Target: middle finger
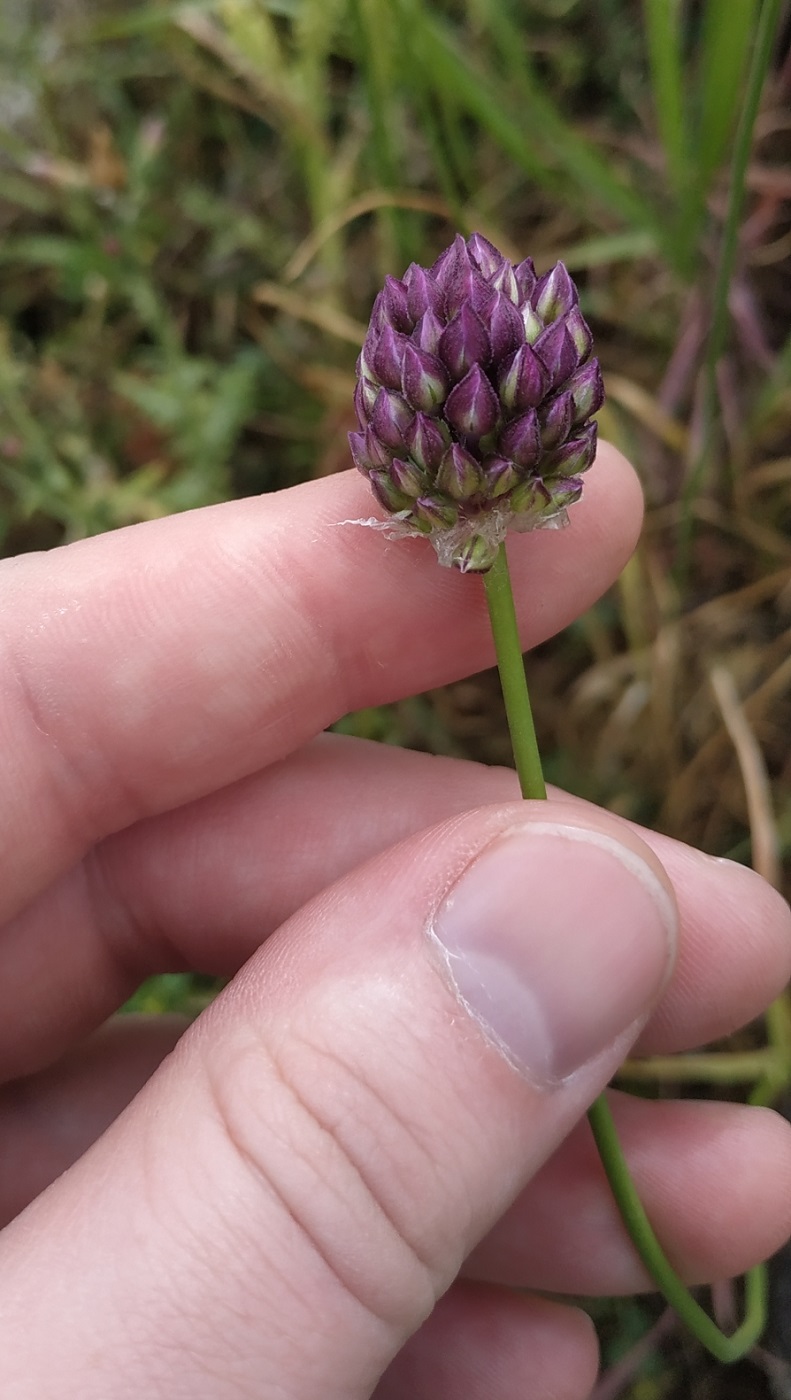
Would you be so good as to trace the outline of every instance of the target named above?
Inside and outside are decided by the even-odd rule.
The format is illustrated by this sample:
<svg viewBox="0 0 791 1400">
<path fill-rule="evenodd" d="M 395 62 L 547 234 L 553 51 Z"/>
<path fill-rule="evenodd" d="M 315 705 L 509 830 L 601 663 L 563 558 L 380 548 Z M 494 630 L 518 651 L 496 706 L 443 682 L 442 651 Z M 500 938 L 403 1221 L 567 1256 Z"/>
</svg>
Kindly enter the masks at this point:
<svg viewBox="0 0 791 1400">
<path fill-rule="evenodd" d="M 791 1229 L 791 1131 L 778 1114 L 723 1102 L 651 1102 L 614 1092 L 610 1097 L 618 1132 L 643 1203 L 659 1235 L 682 1275 L 691 1282 L 735 1276 L 775 1249 Z M 628 1294 L 651 1286 L 622 1224 L 587 1126 L 580 1122 L 468 1259 L 464 1275 L 491 1283 L 569 1294 Z M 0 1226 L 6 1223 L 87 1150 L 149 1078 L 185 1028 L 181 1018 L 118 1016 L 58 1066 L 0 1093 Z"/>
<path fill-rule="evenodd" d="M 518 795 L 513 772 L 326 735 L 272 768 L 181 809 L 140 823 L 110 838 L 5 929 L 0 940 L 0 1074 L 4 1079 L 35 1071 L 60 1056 L 73 1041 L 104 1021 L 145 977 L 155 972 L 192 969 L 230 977 L 262 941 L 301 904 L 358 864 L 418 830 L 481 804 L 511 801 Z M 749 869 L 713 859 L 667 837 L 641 830 L 640 834 L 661 859 L 674 885 L 682 920 L 677 972 L 638 1048 L 667 1053 L 718 1038 L 758 1014 L 781 989 L 791 973 L 791 919 L 785 902 Z"/>
</svg>

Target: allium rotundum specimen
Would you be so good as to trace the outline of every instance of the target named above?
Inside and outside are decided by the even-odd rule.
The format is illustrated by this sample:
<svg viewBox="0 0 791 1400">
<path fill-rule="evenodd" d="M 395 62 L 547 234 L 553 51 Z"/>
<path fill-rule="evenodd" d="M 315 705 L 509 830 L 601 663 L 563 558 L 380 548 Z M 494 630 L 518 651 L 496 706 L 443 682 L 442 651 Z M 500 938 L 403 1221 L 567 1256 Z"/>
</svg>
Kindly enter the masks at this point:
<svg viewBox="0 0 791 1400">
<path fill-rule="evenodd" d="M 539 278 L 529 257 L 515 266 L 477 232 L 466 241 L 459 234 L 429 270 L 412 263 L 401 281 L 389 275 L 374 304 L 369 329 L 357 365 L 356 410 L 360 431 L 349 435 L 352 457 L 390 517 L 391 533 L 430 536 L 441 563 L 467 571 L 488 571 L 509 528 L 524 530 L 564 521 L 566 507 L 582 494 L 581 474 L 592 464 L 596 448 L 596 423 L 591 420 L 604 398 L 599 362 L 591 355 L 592 335 L 579 309 L 577 290 L 562 262 Z"/>
</svg>

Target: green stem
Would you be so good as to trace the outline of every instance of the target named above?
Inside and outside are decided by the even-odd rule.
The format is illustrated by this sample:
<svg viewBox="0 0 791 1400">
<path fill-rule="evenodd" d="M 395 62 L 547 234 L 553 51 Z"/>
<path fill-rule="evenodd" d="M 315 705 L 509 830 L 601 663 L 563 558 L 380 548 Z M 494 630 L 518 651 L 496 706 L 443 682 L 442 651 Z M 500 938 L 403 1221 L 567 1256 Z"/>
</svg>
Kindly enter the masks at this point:
<svg viewBox="0 0 791 1400">
<path fill-rule="evenodd" d="M 588 1117 L 600 1158 L 624 1223 L 642 1261 L 662 1294 L 690 1330 L 718 1361 L 725 1363 L 735 1362 L 751 1350 L 763 1331 L 766 1319 L 766 1270 L 763 1264 L 751 1270 L 745 1277 L 744 1321 L 730 1337 L 723 1333 L 696 1301 L 668 1261 L 646 1215 L 629 1172 L 606 1097 L 602 1094 L 589 1109 Z"/>
<path fill-rule="evenodd" d="M 671 1056 L 654 1056 L 645 1060 L 627 1060 L 618 1071 L 618 1079 L 634 1082 L 653 1082 L 671 1079 L 677 1082 L 722 1084 L 733 1085 L 739 1083 L 754 1084 L 769 1076 L 774 1082 L 782 1076 L 784 1081 L 788 1080 L 791 1069 L 788 1059 L 770 1045 L 757 1050 L 745 1052 L 718 1052 Z"/>
<path fill-rule="evenodd" d="M 523 798 L 545 799 L 547 794 L 535 732 L 518 629 L 505 547 L 501 544 L 494 565 L 483 576 L 503 695 L 515 762 Z"/>
<path fill-rule="evenodd" d="M 588 1117 L 602 1164 L 624 1223 L 637 1252 L 659 1290 L 694 1335 L 720 1362 L 734 1362 L 747 1353 L 760 1337 L 766 1318 L 766 1271 L 764 1265 L 750 1271 L 745 1278 L 744 1321 L 732 1336 L 725 1335 L 694 1299 L 665 1256 L 640 1201 L 619 1142 L 606 1096 L 602 1094 L 590 1108 Z M 500 677 L 522 795 L 526 798 L 546 798 L 546 791 L 530 706 L 505 547 L 501 545 L 493 568 L 483 576 Z"/>
<path fill-rule="evenodd" d="M 758 1106 L 770 1106 L 788 1087 L 791 1077 L 791 1008 L 787 993 L 783 993 L 767 1009 L 764 1019 L 769 1045 L 767 1049 L 768 1063 L 764 1074 L 749 1096 L 749 1103 Z"/>
</svg>

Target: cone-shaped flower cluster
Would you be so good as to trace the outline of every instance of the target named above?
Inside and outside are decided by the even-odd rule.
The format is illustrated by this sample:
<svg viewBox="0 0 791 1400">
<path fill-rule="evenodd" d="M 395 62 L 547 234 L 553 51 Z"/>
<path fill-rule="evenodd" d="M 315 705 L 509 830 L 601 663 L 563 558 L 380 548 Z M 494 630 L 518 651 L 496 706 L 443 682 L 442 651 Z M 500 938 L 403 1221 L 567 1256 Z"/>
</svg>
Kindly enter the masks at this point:
<svg viewBox="0 0 791 1400">
<path fill-rule="evenodd" d="M 352 458 L 368 479 L 379 502 L 392 515 L 387 527 L 395 534 L 430 536 L 442 563 L 467 571 L 487 571 L 508 528 L 529 529 L 563 520 L 565 507 L 580 497 L 582 473 L 592 464 L 596 447 L 596 424 L 591 420 L 604 398 L 598 361 L 591 356 L 592 336 L 579 310 L 576 288 L 562 262 L 538 278 L 530 258 L 514 266 L 478 233 L 465 242 L 460 234 L 429 271 L 413 263 L 401 281 L 389 276 L 373 307 L 369 330 L 359 359 L 355 404 L 360 431 L 349 435 Z"/>
</svg>

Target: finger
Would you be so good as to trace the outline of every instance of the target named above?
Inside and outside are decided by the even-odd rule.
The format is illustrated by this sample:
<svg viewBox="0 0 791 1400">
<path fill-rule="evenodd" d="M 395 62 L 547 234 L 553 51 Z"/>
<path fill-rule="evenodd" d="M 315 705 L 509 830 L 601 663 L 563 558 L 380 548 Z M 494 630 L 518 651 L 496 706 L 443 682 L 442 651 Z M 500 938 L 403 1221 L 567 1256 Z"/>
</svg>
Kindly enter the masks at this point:
<svg viewBox="0 0 791 1400">
<path fill-rule="evenodd" d="M 4 1226 L 86 1152 L 139 1091 L 176 1044 L 189 1022 L 176 1015 L 150 1016 L 123 1015 L 104 1026 L 65 1059 L 45 1071 L 5 1086 L 0 1091 L 0 1140 L 4 1145 L 0 1157 L 0 1227 Z"/>
<path fill-rule="evenodd" d="M 0 1362 L 11 1383 L 23 1375 L 30 1391 L 114 1400 L 120 1394 L 220 1396 L 231 1378 L 241 1394 L 266 1381 L 295 1400 L 321 1393 L 328 1400 L 364 1397 L 453 1281 L 464 1258 L 525 1186 L 609 1077 L 664 985 L 671 966 L 675 916 L 666 877 L 644 846 L 604 819 L 569 821 L 568 810 L 546 803 L 485 809 L 428 831 L 370 862 L 315 900 L 272 937 L 181 1041 L 174 1054 L 90 1153 L 6 1229 L 0 1254 Z"/>
<path fill-rule="evenodd" d="M 645 1209 L 681 1275 L 690 1282 L 736 1276 L 777 1248 L 791 1232 L 791 1128 L 775 1112 L 719 1102 L 652 1102 L 615 1093 L 611 1098 L 617 1128 Z M 0 1094 L 0 1222 L 6 1223 L 81 1156 L 120 1113 L 175 1044 L 184 1027 L 180 1018 L 118 1017 L 64 1063 Z M 465 1265 L 465 1273 L 488 1282 L 576 1295 L 633 1293 L 648 1286 L 644 1271 L 623 1228 L 591 1138 L 583 1124 L 571 1133 Z"/>
<path fill-rule="evenodd" d="M 581 1310 L 483 1285 L 457 1284 L 442 1298 L 429 1319 L 406 1344 L 374 1392 L 374 1400 L 523 1400 L 528 1393 L 532 1400 L 587 1400 L 596 1377 L 598 1349 L 592 1322 Z"/>
<path fill-rule="evenodd" d="M 279 764 L 193 804 L 116 834 L 5 929 L 0 940 L 0 1076 L 6 1078 L 37 1070 L 64 1053 L 73 1040 L 102 1023 L 150 973 L 191 968 L 223 976 L 232 975 L 268 935 L 304 901 L 371 856 L 424 827 L 479 805 L 517 797 L 514 773 L 326 734 Z M 791 977 L 791 917 L 783 899 L 745 867 L 710 858 L 669 838 L 633 827 L 657 854 L 673 883 L 682 921 L 676 975 L 641 1040 L 640 1051 L 665 1053 L 712 1041 L 756 1017 Z"/>
<path fill-rule="evenodd" d="M 370 495 L 359 474 L 352 471 L 276 494 L 137 525 L 39 556 L 26 556 L 0 564 L 0 595 L 4 603 L 0 705 L 3 728 L 14 741 L 2 747 L 0 835 L 7 873 L 0 899 L 0 919 L 8 918 L 100 837 L 144 816 L 182 804 L 280 758 L 350 710 L 407 695 L 491 664 L 493 655 L 481 580 L 438 568 L 430 548 L 414 541 L 388 545 L 377 533 L 345 522 L 370 513 Z M 614 449 L 603 449 L 568 531 L 515 538 L 511 551 L 523 640 L 529 646 L 562 627 L 613 582 L 635 544 L 640 522 L 640 491 L 630 467 Z"/>
<path fill-rule="evenodd" d="M 640 1198 L 668 1257 L 689 1284 L 738 1276 L 777 1250 L 791 1234 L 791 1126 L 772 1110 L 712 1101 L 645 1101 L 619 1092 L 610 1095 L 618 1135 Z M 501 1283 L 580 1295 L 624 1295 L 655 1288 L 637 1257 L 616 1207 L 587 1124 L 581 1123 L 473 1254 L 466 1268 L 471 1276 Z"/>
</svg>

